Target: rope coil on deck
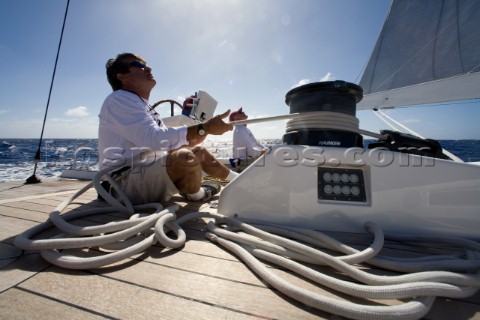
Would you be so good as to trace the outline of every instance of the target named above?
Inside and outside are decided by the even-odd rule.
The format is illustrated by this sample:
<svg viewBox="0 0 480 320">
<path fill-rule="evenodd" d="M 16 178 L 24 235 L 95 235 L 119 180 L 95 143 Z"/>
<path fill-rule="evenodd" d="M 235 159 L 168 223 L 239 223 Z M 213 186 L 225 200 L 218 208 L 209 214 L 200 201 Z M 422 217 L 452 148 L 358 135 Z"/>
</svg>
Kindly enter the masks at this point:
<svg viewBox="0 0 480 320">
<path fill-rule="evenodd" d="M 480 244 L 466 239 L 419 237 L 414 239 L 399 235 L 385 236 L 380 228 L 372 222 L 365 223 L 365 230 L 375 238 L 370 246 L 360 251 L 317 231 L 277 226 L 251 225 L 239 219 L 206 212 L 193 212 L 180 218 L 176 218 L 177 205 L 164 208 L 161 204 L 155 203 L 133 206 L 111 178 L 110 180 L 121 201 L 117 200 L 100 186 L 100 180 L 109 170 L 101 170 L 93 181 L 60 204 L 51 212 L 47 221 L 28 230 L 16 237 L 15 244 L 20 249 L 39 250 L 43 258 L 54 265 L 71 269 L 86 269 L 102 267 L 127 259 L 146 250 L 158 242 L 166 248 L 180 248 L 186 242 L 186 235 L 181 225 L 187 221 L 199 218 L 211 218 L 206 236 L 211 241 L 234 253 L 260 277 L 271 286 L 289 297 L 309 306 L 331 313 L 355 319 L 417 319 L 427 314 L 437 296 L 452 298 L 464 298 L 474 294 L 480 289 L 480 277 L 477 273 L 480 268 Z M 272 272 L 259 259 L 289 270 L 320 285 L 350 296 L 368 299 L 412 299 L 407 302 L 393 306 L 377 305 L 365 305 L 324 296 L 289 283 Z M 429 256 L 414 259 L 396 259 L 379 255 L 386 238 L 417 243 L 443 243 L 464 251 L 465 255 Z M 71 202 L 93 186 L 112 207 L 70 212 L 60 215 Z M 107 223 L 103 225 L 82 227 L 68 222 L 85 216 L 117 212 L 125 214 L 125 220 Z M 361 262 L 391 270 L 411 273 L 391 276 L 382 276 L 371 274 L 355 266 Z M 354 281 L 343 280 L 321 273 L 300 263 L 328 266 L 348 277 Z M 36 235 L 52 227 L 57 227 L 62 233 L 50 239 L 33 239 Z M 72 249 L 98 249 L 99 256 L 88 257 L 73 255 Z M 335 251 L 343 255 L 335 256 L 325 251 Z M 174 232 L 176 238 L 168 237 L 169 232 Z M 140 213 L 145 210 L 155 211 L 148 214 Z"/>
</svg>

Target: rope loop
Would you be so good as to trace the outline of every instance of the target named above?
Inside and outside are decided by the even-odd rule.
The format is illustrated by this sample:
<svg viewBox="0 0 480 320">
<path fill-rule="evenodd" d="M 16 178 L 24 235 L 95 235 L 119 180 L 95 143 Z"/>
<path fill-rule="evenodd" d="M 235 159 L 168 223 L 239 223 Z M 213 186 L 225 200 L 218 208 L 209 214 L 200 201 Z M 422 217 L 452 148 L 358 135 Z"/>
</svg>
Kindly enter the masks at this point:
<svg viewBox="0 0 480 320">
<path fill-rule="evenodd" d="M 104 189 L 98 181 L 109 172 L 103 171 L 96 175 L 94 180 L 57 206 L 49 215 L 49 220 L 28 230 L 17 236 L 14 243 L 18 248 L 26 250 L 40 250 L 41 256 L 50 263 L 64 268 L 75 269 L 97 268 L 120 262 L 145 251 L 157 243 L 167 248 L 179 248 L 185 244 L 186 234 L 180 225 L 193 219 L 208 218 L 206 237 L 211 241 L 232 252 L 268 284 L 289 297 L 306 305 L 334 314 L 354 319 L 418 319 L 427 314 L 437 296 L 455 299 L 465 298 L 475 294 L 480 289 L 480 258 L 480 245 L 475 241 L 452 238 L 410 237 L 384 234 L 380 226 L 372 222 L 366 222 L 363 227 L 372 237 L 372 243 L 363 250 L 359 250 L 317 231 L 276 225 L 255 224 L 237 217 L 227 217 L 217 213 L 193 212 L 178 218 L 175 213 L 179 207 L 175 205 L 165 208 L 159 202 L 133 206 L 116 185 L 116 194 L 121 198 L 120 202 Z M 386 238 L 414 244 L 418 242 L 423 248 L 434 247 L 433 243 L 445 243 L 455 251 L 450 255 L 432 255 L 411 259 L 388 257 L 380 255 Z M 344 295 L 353 297 L 352 301 L 330 297 L 300 287 L 281 278 L 264 265 L 259 259 L 295 273 L 300 277 Z M 61 213 L 70 203 L 94 185 L 111 203 L 111 207 Z M 128 215 L 128 219 L 95 226 L 76 226 L 68 221 L 103 213 L 120 212 Z M 385 276 L 370 274 L 357 265 L 361 263 L 399 272 L 402 274 Z M 364 299 L 407 299 L 396 305 L 362 304 L 354 302 Z M 328 266 L 342 275 L 342 280 L 308 267 L 304 263 Z M 53 226 L 57 227 L 61 232 L 50 239 L 33 239 L 36 235 Z M 88 252 L 94 256 L 85 256 L 84 248 L 91 248 Z M 75 248 L 81 252 L 79 256 L 73 255 Z M 169 236 L 170 231 L 175 235 L 176 239 Z M 68 254 L 61 249 L 70 249 Z"/>
<path fill-rule="evenodd" d="M 169 212 L 158 219 L 155 225 L 155 235 L 157 239 L 164 247 L 169 248 L 178 248 L 184 245 L 186 238 L 186 234 L 184 230 L 176 223 L 176 216 L 173 212 Z M 168 230 L 172 231 L 177 237 L 177 239 L 173 239 L 167 236 L 165 232 L 166 227 L 168 227 Z"/>
<path fill-rule="evenodd" d="M 299 130 L 314 129 L 319 129 L 323 130 L 326 129 L 353 132 L 378 138 L 384 140 L 386 137 L 380 134 L 365 130 L 359 129 L 359 119 L 351 115 L 343 113 L 326 111 L 314 111 L 310 112 L 306 112 L 297 114 L 286 122 L 286 133 Z"/>
<path fill-rule="evenodd" d="M 132 215 L 134 212 L 133 206 L 130 200 L 113 178 L 109 174 L 125 166 L 123 164 L 103 169 L 96 173 L 93 179 L 93 183 L 96 190 L 101 197 L 120 212 L 125 214 L 128 216 Z M 107 191 L 101 184 L 103 179 L 109 182 L 110 186 L 110 190 Z M 112 196 L 112 191 L 116 193 L 116 197 Z M 120 197 L 120 200 L 116 199 Z"/>
</svg>

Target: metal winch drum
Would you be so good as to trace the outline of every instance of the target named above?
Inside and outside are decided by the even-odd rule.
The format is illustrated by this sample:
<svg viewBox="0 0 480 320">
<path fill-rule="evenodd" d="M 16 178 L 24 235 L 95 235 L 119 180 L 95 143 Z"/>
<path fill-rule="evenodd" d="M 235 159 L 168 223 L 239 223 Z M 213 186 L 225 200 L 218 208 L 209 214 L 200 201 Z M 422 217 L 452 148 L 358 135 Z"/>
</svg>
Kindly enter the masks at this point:
<svg viewBox="0 0 480 320">
<path fill-rule="evenodd" d="M 355 84 L 343 81 L 328 81 L 326 82 L 319 82 L 303 85 L 290 90 L 286 95 L 285 102 L 290 108 L 290 114 L 313 112 L 311 111 L 342 113 L 355 117 L 356 113 L 356 105 L 363 97 L 363 89 L 359 86 Z M 323 128 L 320 126 L 313 128 L 297 129 L 293 131 L 287 131 L 283 138 L 283 142 L 288 145 L 299 145 L 322 146 L 348 148 L 351 147 L 363 147 L 363 137 L 359 134 L 354 132 L 329 128 Z"/>
</svg>

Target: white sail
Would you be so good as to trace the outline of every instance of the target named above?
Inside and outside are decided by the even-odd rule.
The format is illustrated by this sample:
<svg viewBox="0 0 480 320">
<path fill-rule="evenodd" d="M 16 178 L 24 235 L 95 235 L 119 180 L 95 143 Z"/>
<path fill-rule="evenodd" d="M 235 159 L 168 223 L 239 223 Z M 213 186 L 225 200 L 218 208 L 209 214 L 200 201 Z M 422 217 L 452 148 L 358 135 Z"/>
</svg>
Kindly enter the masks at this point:
<svg viewBox="0 0 480 320">
<path fill-rule="evenodd" d="M 405 106 L 480 98 L 480 31 L 480 0 L 394 0 L 372 54 L 359 83 L 364 90 L 364 99 L 357 104 L 357 110 L 400 106 Z"/>
</svg>

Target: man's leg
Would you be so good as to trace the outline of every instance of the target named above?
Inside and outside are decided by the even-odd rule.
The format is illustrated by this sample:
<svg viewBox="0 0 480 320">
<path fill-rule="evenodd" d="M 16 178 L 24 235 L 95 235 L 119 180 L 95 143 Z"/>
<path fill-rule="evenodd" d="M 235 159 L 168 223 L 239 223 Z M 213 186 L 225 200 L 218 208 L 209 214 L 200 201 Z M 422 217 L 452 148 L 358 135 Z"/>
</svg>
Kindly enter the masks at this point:
<svg viewBox="0 0 480 320">
<path fill-rule="evenodd" d="M 205 147 L 200 146 L 196 146 L 191 149 L 195 156 L 199 161 L 202 169 L 205 173 L 216 178 L 226 180 L 230 173 L 230 169 L 217 160 Z"/>
<path fill-rule="evenodd" d="M 170 178 L 181 193 L 191 194 L 196 193 L 200 189 L 202 178 L 202 168 L 194 153 L 189 149 L 181 148 L 183 149 L 178 149 L 170 153 L 167 157 L 167 172 Z"/>
<path fill-rule="evenodd" d="M 202 187 L 202 171 L 217 178 L 224 179 L 232 179 L 239 174 L 230 170 L 213 157 L 208 150 L 202 147 L 195 147 L 190 149 L 185 148 L 172 151 L 167 158 L 167 172 L 170 178 L 182 194 L 186 194 L 187 199 L 194 200 L 204 200 L 219 192 L 220 188 L 218 184 L 213 185 L 205 183 Z"/>
</svg>

